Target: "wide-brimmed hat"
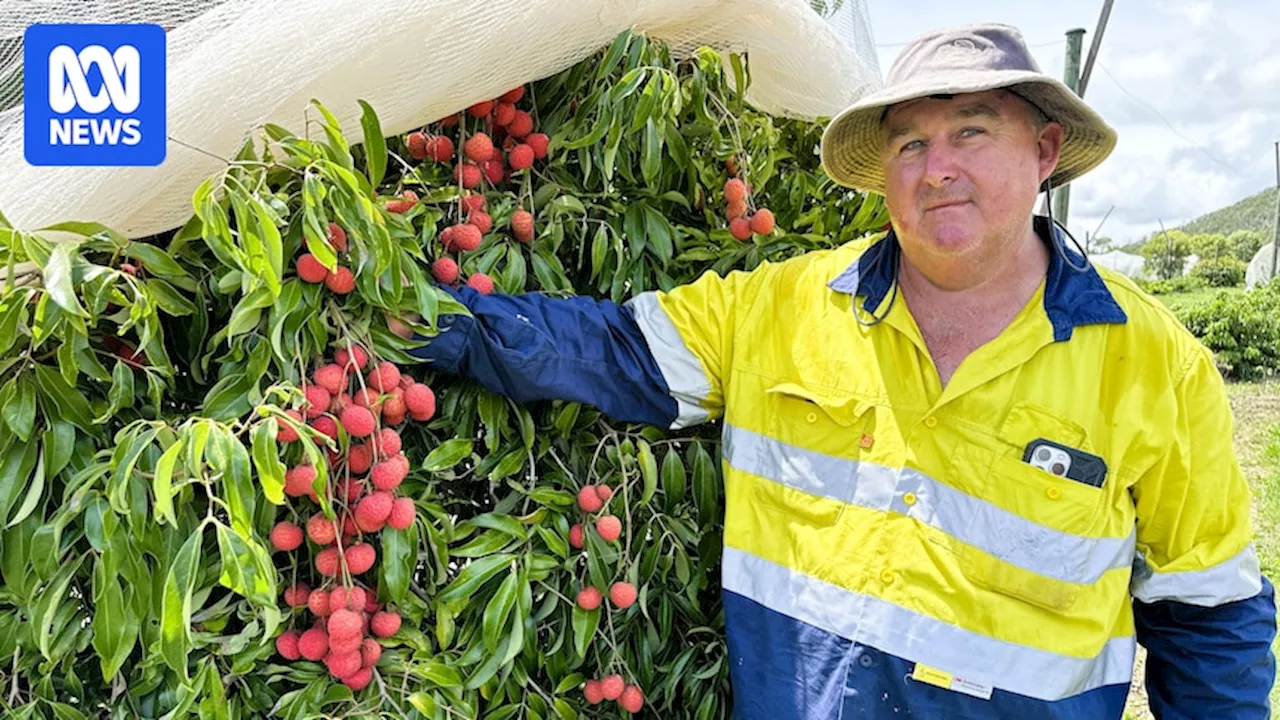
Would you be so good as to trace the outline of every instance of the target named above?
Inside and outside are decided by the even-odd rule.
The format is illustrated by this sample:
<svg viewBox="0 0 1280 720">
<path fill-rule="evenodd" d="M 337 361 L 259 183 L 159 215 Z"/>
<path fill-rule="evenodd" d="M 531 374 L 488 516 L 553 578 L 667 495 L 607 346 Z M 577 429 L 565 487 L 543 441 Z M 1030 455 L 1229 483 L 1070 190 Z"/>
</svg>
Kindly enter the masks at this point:
<svg viewBox="0 0 1280 720">
<path fill-rule="evenodd" d="M 1062 82 L 1042 73 L 1017 29 L 1003 24 L 975 24 L 936 30 L 915 40 L 904 49 L 891 67 L 884 88 L 866 96 L 837 115 L 824 131 L 820 158 L 826 174 L 841 185 L 884 195 L 885 181 L 880 156 L 883 140 L 881 121 L 888 107 L 909 100 L 933 96 L 972 93 L 1001 88 L 1019 95 L 1066 129 L 1059 161 L 1049 181 L 1055 188 L 1083 175 L 1106 159 L 1116 145 L 1116 133 L 1100 116 Z"/>
</svg>

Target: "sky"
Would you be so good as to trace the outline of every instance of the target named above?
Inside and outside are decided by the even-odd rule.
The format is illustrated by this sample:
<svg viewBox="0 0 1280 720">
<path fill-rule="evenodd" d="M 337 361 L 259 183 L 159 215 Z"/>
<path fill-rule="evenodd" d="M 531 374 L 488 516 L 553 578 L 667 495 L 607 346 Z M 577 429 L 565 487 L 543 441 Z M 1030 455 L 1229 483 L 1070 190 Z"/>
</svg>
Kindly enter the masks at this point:
<svg viewBox="0 0 1280 720">
<path fill-rule="evenodd" d="M 1083 243 L 1086 232 L 1111 237 L 1118 244 L 1142 239 L 1164 226 L 1172 227 L 1276 184 L 1274 144 L 1280 137 L 1280 0 L 1116 0 L 1084 98 L 1118 131 L 1118 146 L 1103 164 L 1072 184 L 1068 228 Z M 1044 72 L 1062 78 L 1066 30 L 1085 28 L 1082 57 L 1088 55 L 1103 0 L 966 0 L 862 0 L 867 6 L 882 74 L 886 74 L 903 45 L 917 35 L 939 27 L 978 22 L 1002 22 L 1019 28 Z"/>
</svg>

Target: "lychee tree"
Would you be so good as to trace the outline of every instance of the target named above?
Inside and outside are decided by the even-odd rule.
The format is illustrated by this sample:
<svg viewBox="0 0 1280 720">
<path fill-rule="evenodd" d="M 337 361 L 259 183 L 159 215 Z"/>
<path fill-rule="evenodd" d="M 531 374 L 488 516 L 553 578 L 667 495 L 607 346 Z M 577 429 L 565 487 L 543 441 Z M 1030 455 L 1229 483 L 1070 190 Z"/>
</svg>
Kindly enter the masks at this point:
<svg viewBox="0 0 1280 720">
<path fill-rule="evenodd" d="M 443 314 L 466 312 L 442 287 L 466 283 L 482 292 L 581 294 L 622 302 L 635 294 L 847 242 L 887 222 L 881 202 L 836 187 L 820 172 L 815 151 L 823 125 L 759 114 L 742 100 L 750 79 L 741 58 L 705 49 L 679 62 L 661 45 L 627 32 L 585 62 L 394 137 L 384 137 L 374 108 L 364 105 L 361 129 L 343 128 L 318 100 L 299 129 L 268 125 L 194 192 L 191 221 L 162 237 L 130 239 L 101 224 L 78 222 L 27 232 L 0 221 L 5 276 L 0 318 L 0 702 L 6 717 L 311 717 L 540 718 L 652 713 L 662 717 L 727 718 L 732 707 L 719 594 L 721 493 L 717 427 L 677 432 L 613 422 L 591 407 L 559 401 L 518 404 L 416 362 L 408 329 L 432 338 Z"/>
</svg>

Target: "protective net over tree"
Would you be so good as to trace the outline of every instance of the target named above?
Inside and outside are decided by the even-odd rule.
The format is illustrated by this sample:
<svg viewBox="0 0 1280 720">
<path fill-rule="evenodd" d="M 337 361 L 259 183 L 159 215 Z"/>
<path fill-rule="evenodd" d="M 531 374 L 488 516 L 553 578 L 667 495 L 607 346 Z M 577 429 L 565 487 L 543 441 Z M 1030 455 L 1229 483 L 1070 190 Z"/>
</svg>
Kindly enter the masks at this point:
<svg viewBox="0 0 1280 720">
<path fill-rule="evenodd" d="M 879 83 L 879 71 L 863 0 L 591 0 L 568 3 L 551 0 L 311 0 L 0 0 L 0 179 L 0 204 L 16 227 L 34 228 L 68 220 L 103 222 L 132 238 L 176 228 L 190 214 L 192 190 L 237 150 L 252 130 L 268 122 L 291 126 L 301 121 L 309 99 L 320 99 L 345 127 L 359 122 L 358 98 L 376 107 L 387 133 L 403 132 L 515 86 L 551 75 L 588 56 L 628 27 L 668 45 L 676 57 L 684 57 L 702 45 L 745 54 L 752 82 L 746 99 L 764 113 L 808 119 L 831 115 Z M 21 90 L 23 32 L 31 23 L 142 22 L 168 26 L 168 155 L 163 165 L 153 168 L 54 168 L 29 166 L 23 158 Z"/>
</svg>

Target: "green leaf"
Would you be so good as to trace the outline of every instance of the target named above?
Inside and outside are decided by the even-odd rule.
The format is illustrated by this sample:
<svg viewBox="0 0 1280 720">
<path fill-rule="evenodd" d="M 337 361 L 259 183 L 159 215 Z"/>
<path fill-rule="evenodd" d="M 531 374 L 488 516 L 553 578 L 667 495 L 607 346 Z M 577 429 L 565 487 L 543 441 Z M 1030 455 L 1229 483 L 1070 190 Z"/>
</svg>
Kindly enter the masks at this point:
<svg viewBox="0 0 1280 720">
<path fill-rule="evenodd" d="M 157 519 L 168 522 L 172 527 L 177 528 L 178 524 L 174 511 L 172 499 L 172 475 L 177 461 L 186 444 L 184 438 L 172 443 L 161 456 L 157 464 L 153 479 L 154 511 Z"/>
<path fill-rule="evenodd" d="M 141 262 L 146 269 L 151 273 L 169 277 L 190 277 L 189 273 L 167 253 L 159 248 L 144 242 L 134 241 L 128 244 L 124 251 L 126 255 Z"/>
<path fill-rule="evenodd" d="M 381 184 L 387 164 L 387 151 L 385 139 L 376 112 L 365 100 L 358 100 L 363 112 L 361 120 L 364 136 L 364 144 L 366 152 L 368 174 L 371 185 L 375 187 Z"/>
<path fill-rule="evenodd" d="M 473 441 L 468 438 L 453 438 L 439 445 L 429 453 L 423 462 L 423 469 L 429 472 L 436 472 L 450 468 L 470 456 L 473 450 Z"/>
<path fill-rule="evenodd" d="M 122 360 L 117 360 L 112 373 L 112 385 L 108 395 L 109 406 L 102 415 L 94 419 L 94 423 L 104 423 L 122 409 L 132 406 L 135 400 L 134 375 L 131 367 Z"/>
<path fill-rule="evenodd" d="M 303 182 L 303 207 L 304 213 L 303 231 L 307 249 L 325 267 L 331 271 L 337 270 L 337 254 L 327 240 L 327 224 L 322 222 L 323 204 L 325 192 L 318 175 L 308 171 Z"/>
<path fill-rule="evenodd" d="M 437 706 L 434 700 L 430 695 L 423 691 L 416 691 L 409 696 L 408 700 L 409 704 L 423 716 L 429 718 L 434 716 L 437 711 Z"/>
<path fill-rule="evenodd" d="M 221 523 L 215 523 L 220 554 L 222 571 L 218 581 L 225 587 L 260 606 L 270 605 L 274 610 L 276 570 L 264 548 L 251 537 L 244 536 Z"/>
<path fill-rule="evenodd" d="M 502 633 L 506 630 L 508 619 L 516 602 L 519 579 L 519 574 L 513 570 L 507 576 L 486 607 L 482 622 L 484 644 L 491 651 L 496 649 Z M 522 622 L 521 618 L 517 618 L 517 622 Z"/>
<path fill-rule="evenodd" d="M 33 428 L 35 417 L 35 387 L 34 378 L 26 377 L 19 375 L 10 381 L 9 385 L 13 387 L 13 394 L 9 396 L 3 407 L 3 414 L 5 421 L 15 434 L 24 441 L 28 441 Z"/>
<path fill-rule="evenodd" d="M 44 456 L 40 455 L 38 459 L 28 487 L 26 498 L 13 517 L 5 527 L 9 528 L 19 524 L 29 516 L 37 506 L 43 494 L 46 477 L 44 462 Z M 4 515 L 0 515 L 1 521 Z"/>
<path fill-rule="evenodd" d="M 76 435 L 74 427 L 60 417 L 46 417 L 46 423 L 47 427 L 43 434 L 43 443 L 46 475 L 51 478 L 55 477 L 66 467 L 74 452 Z"/>
<path fill-rule="evenodd" d="M 668 512 L 673 511 L 678 504 L 683 501 L 687 483 L 685 466 L 678 452 L 674 447 L 665 454 L 662 466 L 662 484 Z"/>
<path fill-rule="evenodd" d="M 474 560 L 464 568 L 458 575 L 437 597 L 437 601 L 441 603 L 449 603 L 469 599 L 474 592 L 487 581 L 505 568 L 515 558 L 514 554 L 504 553 Z"/>
<path fill-rule="evenodd" d="M 574 647 L 578 657 L 585 657 L 587 649 L 595 635 L 601 618 L 601 608 L 588 611 L 574 604 L 572 615 L 572 623 Z"/>
<path fill-rule="evenodd" d="M 461 688 L 464 680 L 456 669 L 442 661 L 436 660 L 430 660 L 414 667 L 414 673 L 424 680 L 442 688 Z"/>
<path fill-rule="evenodd" d="M 85 556 L 82 552 L 73 561 L 63 563 L 51 579 L 46 589 L 40 593 L 40 598 L 35 607 L 34 617 L 38 630 L 38 644 L 41 652 L 46 659 L 53 660 L 50 649 L 53 640 L 52 633 L 53 625 L 61 603 L 66 598 L 69 585 Z"/>
<path fill-rule="evenodd" d="M 638 440 L 638 458 L 643 480 L 643 491 L 639 503 L 643 505 L 649 503 L 656 491 L 658 482 L 658 471 L 656 461 L 649 444 L 643 440 Z"/>
<path fill-rule="evenodd" d="M 85 432 L 94 432 L 94 427 L 90 422 L 93 415 L 87 400 L 79 390 L 67 383 L 58 372 L 43 364 L 35 364 L 35 369 L 40 388 L 43 394 L 56 405 L 59 416 L 68 420 Z"/>
<path fill-rule="evenodd" d="M 284 262 L 283 253 L 283 241 L 275 220 L 266 206 L 261 200 L 256 200 L 252 204 L 254 214 L 257 220 L 256 224 L 259 231 L 271 273 L 269 281 L 273 295 L 278 295 L 283 281 Z"/>
<path fill-rule="evenodd" d="M 180 317 L 190 315 L 196 312 L 197 308 L 190 300 L 166 281 L 158 278 L 147 278 L 145 285 L 152 298 L 162 311 L 174 317 Z"/>
<path fill-rule="evenodd" d="M 718 515 L 719 507 L 718 501 L 719 495 L 714 466 L 710 456 L 700 443 L 695 443 L 690 449 L 692 469 L 694 494 L 698 509 L 700 522 L 705 524 L 712 521 Z"/>
<path fill-rule="evenodd" d="M 0 436 L 1 447 L 4 455 L 0 455 L 0 520 L 8 516 L 9 511 L 17 501 L 20 493 L 27 485 L 28 478 L 37 464 L 39 447 L 37 443 L 27 442 L 2 442 L 7 439 Z"/>
<path fill-rule="evenodd" d="M 191 646 L 191 634 L 192 596 L 197 575 L 197 568 L 200 560 L 203 529 L 202 523 L 200 528 L 188 536 L 167 572 L 163 588 L 161 608 L 160 649 L 165 662 L 184 679 L 189 678 L 187 661 Z"/>
<path fill-rule="evenodd" d="M 569 555 L 569 549 L 566 540 L 562 537 L 554 530 L 543 525 L 538 525 L 536 529 L 539 535 L 547 546 L 549 550 L 564 559 L 568 559 Z"/>
<path fill-rule="evenodd" d="M 45 289 L 53 301 L 67 313 L 84 318 L 89 317 L 76 295 L 73 277 L 74 258 L 79 247 L 77 243 L 59 242 L 55 246 L 47 264 L 43 267 L 43 280 Z"/>
<path fill-rule="evenodd" d="M 477 526 L 502 532 L 521 540 L 527 539 L 528 535 L 526 530 L 520 522 L 507 515 L 492 513 L 485 513 L 472 518 L 471 522 Z"/>
<path fill-rule="evenodd" d="M 284 502 L 283 486 L 286 469 L 280 459 L 276 438 L 275 423 L 285 423 L 283 419 L 276 419 L 275 422 L 261 422 L 254 429 L 252 436 L 252 460 L 265 496 L 270 503 L 281 506 Z"/>
<path fill-rule="evenodd" d="M 113 680 L 130 654 L 136 642 L 140 628 L 140 621 L 129 608 L 117 577 L 106 578 L 105 565 L 100 559 L 95 568 L 95 580 L 96 594 L 94 600 L 95 606 L 93 614 L 93 645 L 99 656 L 103 679 L 108 682 Z"/>
<path fill-rule="evenodd" d="M 468 678 L 464 686 L 465 690 L 474 690 L 482 686 L 494 677 L 499 669 L 506 654 L 511 640 L 511 636 L 505 636 L 499 647 L 477 667 Z"/>
<path fill-rule="evenodd" d="M 382 551 L 379 561 L 379 590 L 385 588 L 390 601 L 400 603 L 407 594 L 417 562 L 418 539 L 418 524 L 414 523 L 404 530 L 396 530 L 388 526 L 381 531 Z"/>
<path fill-rule="evenodd" d="M 649 245 L 654 251 L 656 256 L 665 264 L 671 261 L 673 254 L 673 241 L 671 233 L 672 228 L 662 214 L 653 207 L 644 205 L 645 237 Z"/>
<path fill-rule="evenodd" d="M 649 117 L 646 122 L 642 159 L 642 175 L 646 184 L 651 187 L 657 183 L 658 176 L 661 171 L 662 152 L 663 144 L 653 118 Z"/>
</svg>

